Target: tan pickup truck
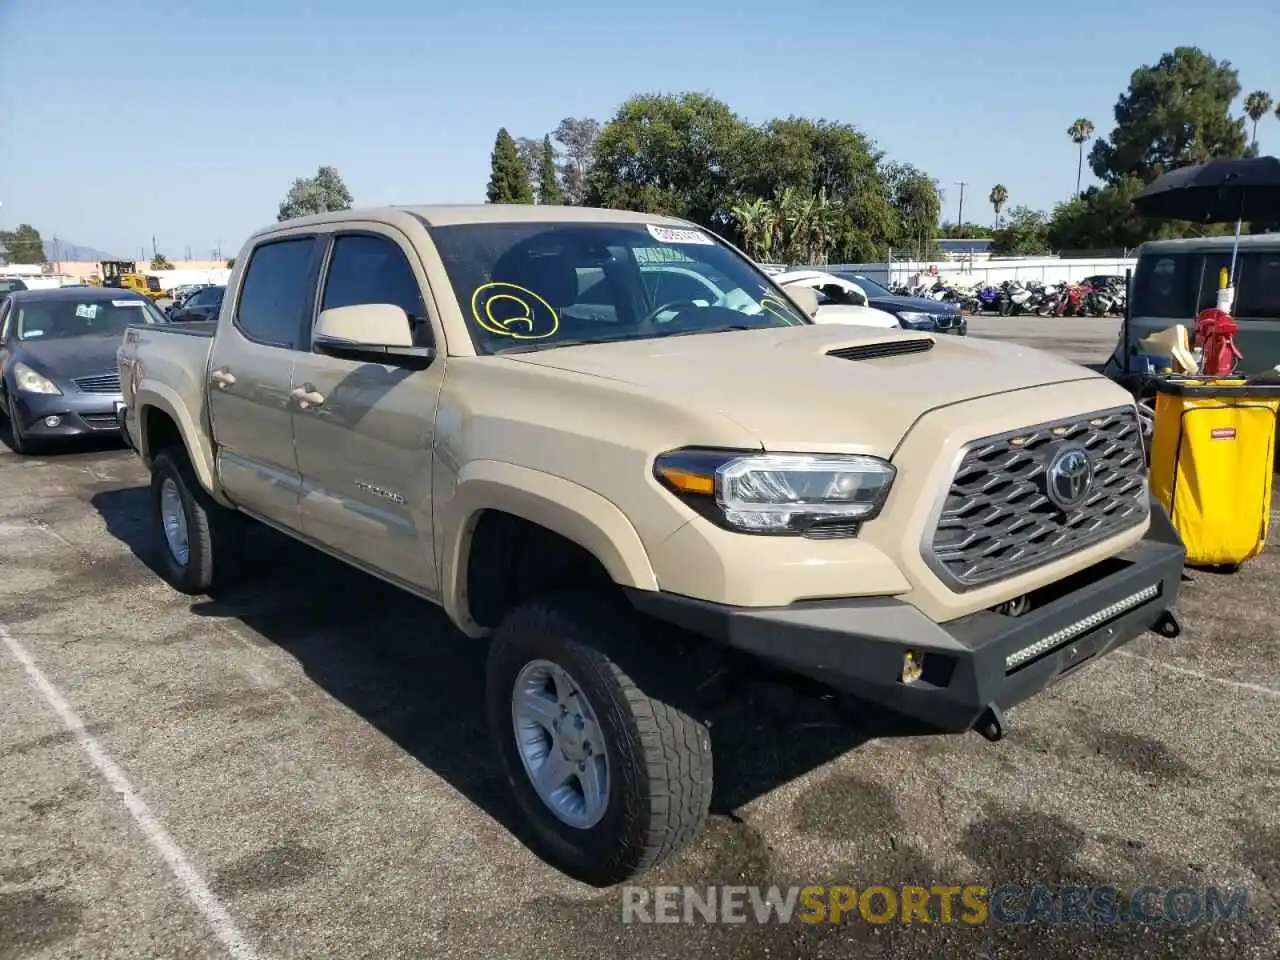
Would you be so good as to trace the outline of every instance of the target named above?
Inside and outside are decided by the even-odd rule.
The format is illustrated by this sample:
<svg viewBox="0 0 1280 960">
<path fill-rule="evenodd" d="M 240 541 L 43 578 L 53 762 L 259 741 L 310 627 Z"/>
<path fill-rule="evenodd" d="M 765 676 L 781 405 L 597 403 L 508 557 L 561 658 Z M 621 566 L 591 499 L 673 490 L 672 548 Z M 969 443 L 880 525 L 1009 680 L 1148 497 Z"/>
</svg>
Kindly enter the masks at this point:
<svg viewBox="0 0 1280 960">
<path fill-rule="evenodd" d="M 124 432 L 151 470 L 157 557 L 170 584 L 187 593 L 210 592 L 234 570 L 239 517 L 253 518 L 441 606 L 466 636 L 490 638 L 486 710 L 502 765 L 539 853 L 570 875 L 598 885 L 619 882 L 664 858 L 695 834 L 707 814 L 712 786 L 711 736 L 681 688 L 688 645 L 830 689 L 941 732 L 1005 733 L 1004 709 L 1149 629 L 1172 637 L 1184 549 L 1163 511 L 1149 500 L 1142 440 L 1131 396 L 1089 369 L 1035 351 L 968 338 L 810 322 L 817 303 L 803 291 L 784 292 L 736 249 L 688 222 L 638 213 L 567 207 L 485 205 L 354 210 L 278 223 L 252 236 L 239 254 L 216 322 L 128 328 L 119 351 Z"/>
</svg>

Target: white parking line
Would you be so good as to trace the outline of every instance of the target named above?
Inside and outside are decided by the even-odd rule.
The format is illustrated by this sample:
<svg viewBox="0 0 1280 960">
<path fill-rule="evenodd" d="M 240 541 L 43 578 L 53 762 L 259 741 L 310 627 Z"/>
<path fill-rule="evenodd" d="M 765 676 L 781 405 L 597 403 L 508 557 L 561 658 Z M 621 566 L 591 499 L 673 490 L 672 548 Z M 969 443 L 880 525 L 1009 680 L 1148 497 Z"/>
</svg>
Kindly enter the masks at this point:
<svg viewBox="0 0 1280 960">
<path fill-rule="evenodd" d="M 1145 657 L 1123 650 L 1113 651 L 1116 655 L 1144 662 L 1169 672 L 1219 684 L 1236 689 L 1274 698 L 1280 699 L 1280 690 L 1259 685 L 1212 676 L 1201 672 Z"/>
<path fill-rule="evenodd" d="M 238 927 L 226 909 L 209 888 L 195 867 L 134 788 L 124 773 L 90 733 L 70 705 L 39 668 L 25 648 L 4 626 L 0 624 L 0 639 L 24 669 L 31 684 L 41 694 L 69 732 L 73 734 L 92 762 L 124 804 L 148 842 L 163 859 L 182 886 L 189 900 L 210 924 L 215 935 L 235 960 L 258 960 L 259 955 Z"/>
</svg>

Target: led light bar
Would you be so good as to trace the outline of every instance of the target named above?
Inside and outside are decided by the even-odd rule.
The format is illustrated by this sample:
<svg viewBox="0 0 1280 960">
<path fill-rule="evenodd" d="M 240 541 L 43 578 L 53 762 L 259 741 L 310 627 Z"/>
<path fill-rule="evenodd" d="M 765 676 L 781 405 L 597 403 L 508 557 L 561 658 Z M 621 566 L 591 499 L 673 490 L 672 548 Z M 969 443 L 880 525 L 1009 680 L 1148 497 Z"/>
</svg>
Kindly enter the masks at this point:
<svg viewBox="0 0 1280 960">
<path fill-rule="evenodd" d="M 1011 654 L 1006 657 L 1006 667 L 1008 672 L 1052 650 L 1159 595 L 1162 587 L 1158 584 L 1153 584 L 1043 638 L 1034 643 Z"/>
</svg>

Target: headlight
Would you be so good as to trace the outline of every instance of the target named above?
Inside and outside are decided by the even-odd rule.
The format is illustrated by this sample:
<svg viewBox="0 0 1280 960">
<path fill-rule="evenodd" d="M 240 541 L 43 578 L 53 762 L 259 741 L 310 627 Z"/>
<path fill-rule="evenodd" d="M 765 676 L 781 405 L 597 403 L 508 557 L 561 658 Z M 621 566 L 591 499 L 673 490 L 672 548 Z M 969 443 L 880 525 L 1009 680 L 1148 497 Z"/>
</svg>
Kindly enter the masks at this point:
<svg viewBox="0 0 1280 960">
<path fill-rule="evenodd" d="M 921 326 L 930 327 L 935 325 L 934 317 L 930 314 L 921 312 L 902 311 L 897 314 L 901 326 L 908 328 L 912 328 Z"/>
<path fill-rule="evenodd" d="M 867 455 L 814 455 L 740 454 L 682 449 L 660 456 L 655 463 L 656 478 L 697 510 L 720 524 L 742 531 L 773 534 L 802 534 L 825 526 L 849 536 L 856 533 L 858 523 L 875 517 L 882 507 L 897 471 L 889 462 Z"/>
<path fill-rule="evenodd" d="M 52 381 L 40 374 L 24 363 L 18 361 L 13 368 L 13 375 L 17 390 L 27 392 L 41 394 L 60 394 L 61 390 Z"/>
</svg>

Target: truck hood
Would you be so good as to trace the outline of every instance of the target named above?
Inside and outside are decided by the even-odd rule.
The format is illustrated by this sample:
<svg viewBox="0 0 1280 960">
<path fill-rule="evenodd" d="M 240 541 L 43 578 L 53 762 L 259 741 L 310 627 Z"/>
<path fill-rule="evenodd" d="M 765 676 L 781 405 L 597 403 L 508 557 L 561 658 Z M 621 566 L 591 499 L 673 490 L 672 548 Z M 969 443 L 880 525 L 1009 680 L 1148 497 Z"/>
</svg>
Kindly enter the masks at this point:
<svg viewBox="0 0 1280 960">
<path fill-rule="evenodd" d="M 1034 349 L 998 342 L 841 325 L 797 326 L 580 345 L 507 355 L 514 362 L 610 380 L 679 401 L 703 412 L 713 410 L 757 438 L 765 450 L 802 452 L 862 452 L 889 457 L 916 420 L 929 411 L 988 396 L 1026 390 L 1054 383 L 1104 379 L 1087 368 Z M 875 356 L 922 343 L 932 345 L 925 351 Z M 860 360 L 831 355 L 833 351 L 873 354 Z M 1117 387 L 1118 404 L 1127 397 Z"/>
</svg>

